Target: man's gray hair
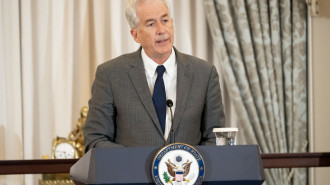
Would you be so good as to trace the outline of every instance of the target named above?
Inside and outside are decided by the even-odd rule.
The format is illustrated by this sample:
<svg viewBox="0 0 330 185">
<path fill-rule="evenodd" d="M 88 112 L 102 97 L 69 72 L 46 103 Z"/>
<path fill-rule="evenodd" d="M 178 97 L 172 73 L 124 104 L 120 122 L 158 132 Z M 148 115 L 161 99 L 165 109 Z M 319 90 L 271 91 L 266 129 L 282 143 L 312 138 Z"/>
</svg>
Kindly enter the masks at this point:
<svg viewBox="0 0 330 185">
<path fill-rule="evenodd" d="M 139 19 L 136 12 L 137 9 L 137 5 L 142 2 L 156 1 L 160 1 L 164 3 L 164 4 L 167 8 L 170 16 L 170 4 L 168 0 L 128 0 L 126 6 L 126 18 L 128 23 L 131 29 L 132 28 L 136 28 L 139 22 Z"/>
</svg>

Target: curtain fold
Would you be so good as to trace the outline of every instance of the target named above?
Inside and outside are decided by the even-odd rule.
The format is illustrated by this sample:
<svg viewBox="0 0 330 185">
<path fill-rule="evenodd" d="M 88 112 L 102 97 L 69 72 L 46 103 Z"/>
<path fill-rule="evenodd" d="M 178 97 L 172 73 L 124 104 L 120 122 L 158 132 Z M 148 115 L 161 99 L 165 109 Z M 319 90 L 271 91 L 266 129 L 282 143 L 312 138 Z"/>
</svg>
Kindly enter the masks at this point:
<svg viewBox="0 0 330 185">
<path fill-rule="evenodd" d="M 239 121 L 238 126 L 240 130 L 238 138 L 241 144 L 258 144 L 262 153 L 304 152 L 307 139 L 307 71 L 306 67 L 307 63 L 306 53 L 307 43 L 307 10 L 305 2 L 301 0 L 259 0 L 205 0 L 205 5 L 208 21 L 217 55 L 219 59 L 218 66 L 220 70 L 232 104 L 234 108 Z M 306 169 L 292 170 L 292 179 L 288 169 L 265 170 L 268 184 L 306 184 Z"/>
<path fill-rule="evenodd" d="M 22 140 L 24 136 L 23 133 L 23 117 L 21 109 L 22 109 L 22 93 L 21 80 L 22 76 L 21 71 L 20 39 L 19 35 L 20 31 L 19 20 L 19 0 L 13 0 L 11 1 L 0 1 L 0 160 L 6 159 L 11 160 L 21 158 L 23 157 L 23 144 Z M 7 177 L 0 175 L 0 184 L 6 184 L 19 185 L 24 182 L 23 176 L 12 175 Z M 6 18 L 10 16 L 10 20 Z"/>
</svg>

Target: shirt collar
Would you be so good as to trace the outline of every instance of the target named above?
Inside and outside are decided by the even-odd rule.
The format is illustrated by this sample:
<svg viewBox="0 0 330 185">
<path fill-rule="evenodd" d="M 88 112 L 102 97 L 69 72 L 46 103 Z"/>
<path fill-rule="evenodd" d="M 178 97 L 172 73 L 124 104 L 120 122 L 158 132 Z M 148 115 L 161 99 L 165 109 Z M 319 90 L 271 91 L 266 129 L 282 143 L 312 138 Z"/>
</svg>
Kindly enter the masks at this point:
<svg viewBox="0 0 330 185">
<path fill-rule="evenodd" d="M 148 76 L 152 77 L 155 75 L 158 64 L 151 59 L 151 58 L 147 56 L 143 48 L 142 47 L 141 54 L 142 58 L 146 72 L 147 72 Z M 175 52 L 173 48 L 172 47 L 172 51 L 170 56 L 163 64 L 166 69 L 165 73 L 167 73 L 171 78 L 174 74 L 176 65 L 176 61 Z"/>
</svg>

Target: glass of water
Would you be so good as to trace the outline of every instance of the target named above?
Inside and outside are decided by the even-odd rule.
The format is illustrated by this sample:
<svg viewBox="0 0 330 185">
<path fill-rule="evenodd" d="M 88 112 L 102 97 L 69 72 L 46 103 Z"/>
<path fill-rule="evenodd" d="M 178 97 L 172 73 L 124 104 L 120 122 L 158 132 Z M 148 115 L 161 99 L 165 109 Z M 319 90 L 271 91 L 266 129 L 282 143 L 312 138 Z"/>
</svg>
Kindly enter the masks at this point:
<svg viewBox="0 0 330 185">
<path fill-rule="evenodd" d="M 216 139 L 216 144 L 217 146 L 232 145 L 236 145 L 236 137 L 238 130 L 238 128 L 234 128 L 232 127 L 230 128 L 214 128 L 213 131 L 215 133 Z"/>
</svg>

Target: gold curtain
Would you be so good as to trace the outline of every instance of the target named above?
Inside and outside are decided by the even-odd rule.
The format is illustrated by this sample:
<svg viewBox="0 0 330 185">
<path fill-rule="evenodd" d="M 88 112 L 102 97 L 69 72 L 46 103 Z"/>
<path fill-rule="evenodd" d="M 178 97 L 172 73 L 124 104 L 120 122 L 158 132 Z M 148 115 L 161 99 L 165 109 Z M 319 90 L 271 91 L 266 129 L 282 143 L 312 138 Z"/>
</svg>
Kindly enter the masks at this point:
<svg viewBox="0 0 330 185">
<path fill-rule="evenodd" d="M 307 32 L 307 9 L 305 1 L 300 0 L 206 0 L 205 5 L 208 21 L 219 62 L 220 70 L 231 101 L 237 114 L 238 126 L 240 130 L 239 139 L 241 143 L 260 145 L 261 152 L 268 153 L 302 152 L 306 151 L 307 135 Z M 283 169 L 266 170 L 267 184 L 287 184 L 302 185 L 307 183 L 306 169 L 297 169 L 293 170 Z"/>
</svg>

